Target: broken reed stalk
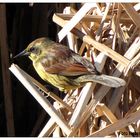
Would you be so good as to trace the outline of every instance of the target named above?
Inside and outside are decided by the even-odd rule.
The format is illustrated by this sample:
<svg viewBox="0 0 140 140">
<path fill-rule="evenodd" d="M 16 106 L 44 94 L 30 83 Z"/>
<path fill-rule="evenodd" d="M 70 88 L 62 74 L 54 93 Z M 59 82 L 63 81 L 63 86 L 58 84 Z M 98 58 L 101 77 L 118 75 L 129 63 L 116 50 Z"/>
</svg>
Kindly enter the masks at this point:
<svg viewBox="0 0 140 140">
<path fill-rule="evenodd" d="M 38 136 L 39 137 L 43 137 L 51 135 L 51 134 L 55 129 L 57 125 L 54 119 L 52 118 L 49 119 L 49 120 L 42 130 Z M 68 93 L 63 100 L 64 101 L 66 101 Z M 60 106 L 60 108 L 61 108 L 61 107 Z"/>
<path fill-rule="evenodd" d="M 118 119 L 116 117 L 107 106 L 103 104 L 100 104 L 96 107 L 100 108 L 100 109 L 102 112 L 108 119 L 112 124 L 118 121 Z M 122 129 L 119 130 L 126 133 L 129 133 L 127 129 L 126 128 L 122 128 Z"/>
<path fill-rule="evenodd" d="M 138 101 L 134 103 L 134 104 L 130 109 L 125 115 L 126 116 L 127 116 L 135 111 L 140 105 L 140 97 L 136 100 Z"/>
<path fill-rule="evenodd" d="M 96 22 L 99 22 L 100 23 L 102 19 L 102 16 L 96 15 L 85 15 L 81 21 L 88 22 L 94 22 L 92 21 Z M 64 20 L 69 20 L 75 15 L 73 14 L 69 14 L 55 13 L 55 14 Z M 133 23 L 131 19 L 126 17 L 120 17 L 120 23 L 125 23 L 127 25 L 128 24 Z M 107 14 L 105 21 L 106 22 L 110 21 L 112 18 L 112 16 L 108 15 Z"/>
<path fill-rule="evenodd" d="M 43 137 L 48 136 L 53 132 L 57 125 L 54 119 L 52 118 L 49 119 L 49 120 L 42 130 L 38 136 L 39 137 Z M 65 98 L 64 97 L 63 101 L 66 101 L 67 97 L 66 95 Z M 68 94 L 67 93 L 67 95 L 68 95 Z M 60 108 L 61 108 L 61 107 L 60 106 Z"/>
<path fill-rule="evenodd" d="M 10 70 L 17 78 L 25 87 L 38 102 L 44 109 L 55 121 L 64 132 L 65 133 L 67 134 L 65 135 L 69 135 L 71 131 L 71 130 L 66 121 L 67 120 L 64 120 L 56 110 L 44 96 L 39 93 L 40 92 L 35 86 L 31 80 L 31 79 L 28 78 L 20 69 L 17 65 L 13 64 L 12 64 L 10 68 L 9 68 Z"/>
<path fill-rule="evenodd" d="M 115 112 L 117 106 L 120 101 L 120 99 L 125 89 L 123 87 L 120 91 L 120 89 L 116 89 L 113 93 L 111 99 L 110 97 L 110 102 L 108 103 L 108 107 L 110 108 L 112 112 Z M 140 37 L 137 37 L 129 48 L 125 54 L 125 57 L 129 59 L 130 60 L 139 52 L 140 48 Z M 125 74 L 126 73 L 129 73 L 127 72 L 126 71 L 129 71 L 132 65 L 132 62 L 130 62 L 130 63 L 126 69 L 125 70 Z M 134 63 L 138 58 L 139 60 L 139 55 L 137 55 L 133 61 Z M 126 74 L 124 75 L 128 76 Z"/>
<path fill-rule="evenodd" d="M 46 137 L 51 135 L 52 131 L 53 132 L 57 125 L 54 119 L 52 118 L 50 118 L 50 119 L 41 131 L 38 136 L 39 138 L 43 137 L 47 136 Z"/>
<path fill-rule="evenodd" d="M 53 133 L 52 137 L 55 138 L 61 137 L 61 131 L 59 126 L 56 126 L 56 127 Z"/>
<path fill-rule="evenodd" d="M 111 5 L 111 3 L 106 3 L 107 5 L 103 16 L 101 21 L 100 26 L 97 31 L 96 36 L 95 38 L 97 39 L 95 40 L 100 42 L 102 31 L 104 24 L 106 18 Z"/>
<path fill-rule="evenodd" d="M 113 114 L 114 113 L 116 112 L 116 109 L 124 92 L 127 86 L 129 85 L 130 80 L 131 79 L 127 80 L 127 82 L 125 86 L 120 89 L 120 88 L 114 90 L 114 92 L 112 92 L 112 95 L 110 100 L 108 104 L 108 109 L 109 107 Z"/>
<path fill-rule="evenodd" d="M 139 20 L 140 22 L 140 17 L 136 10 L 134 8 L 132 4 L 128 3 L 121 3 L 122 7 L 124 8 L 126 12 L 135 24 L 137 27 L 140 27 Z"/>
<path fill-rule="evenodd" d="M 82 116 L 80 115 L 84 112 L 83 111 L 85 108 L 93 92 L 93 90 L 95 87 L 95 83 L 87 83 L 84 87 L 80 93 L 80 98 L 76 106 L 76 108 L 75 108 L 71 118 L 69 122 L 69 124 L 71 127 L 75 127 L 75 123 L 77 123 L 77 120 Z"/>
<path fill-rule="evenodd" d="M 65 27 L 58 33 L 59 41 L 60 41 L 66 36 L 69 31 L 71 31 L 72 28 L 77 25 L 86 14 L 91 8 L 95 6 L 95 3 L 85 3 L 80 9 L 79 11 L 78 9 L 78 11 L 74 16 L 66 25 L 67 26 L 63 26 Z"/>
<path fill-rule="evenodd" d="M 98 50 L 102 52 L 105 52 L 103 53 L 110 57 L 117 62 L 123 65 L 123 66 L 127 66 L 129 64 L 129 60 L 124 57 L 118 53 L 114 51 L 110 48 L 105 45 L 98 42 L 93 39 L 89 36 L 82 33 L 82 32 L 75 28 L 74 28 L 70 31 L 73 33 L 85 42 L 90 45 L 91 45 Z M 59 17 L 55 14 L 53 16 L 53 21 L 59 25 L 63 27 L 66 23 L 66 21 Z"/>
<path fill-rule="evenodd" d="M 67 38 L 69 46 L 70 49 L 77 53 L 77 40 L 73 34 L 69 32 L 67 35 Z M 69 14 L 73 11 L 74 12 L 74 10 L 71 9 L 73 8 L 69 7 L 67 7 L 63 10 L 63 14 Z"/>
<path fill-rule="evenodd" d="M 137 111 L 134 113 L 130 114 L 122 119 L 117 121 L 118 122 L 114 122 L 114 123 L 109 125 L 103 129 L 99 130 L 88 136 L 89 137 L 100 137 L 107 136 L 113 133 L 118 130 L 127 126 L 134 122 L 138 121 L 140 117 L 140 110 L 138 111 Z M 131 135 L 128 133 L 126 133 L 126 135 Z M 124 134 L 124 132 L 119 132 L 122 133 Z"/>
<path fill-rule="evenodd" d="M 46 90 L 46 88 L 36 80 L 25 72 L 21 69 L 22 73 L 23 73 L 28 77 L 29 77 L 34 84 L 45 93 L 57 102 L 63 107 L 64 107 L 71 112 L 73 112 L 73 109 L 66 103 L 60 98 L 52 92 Z"/>
<path fill-rule="evenodd" d="M 126 70 L 125 71 L 125 77 L 127 75 L 129 71 L 133 69 L 137 66 L 138 66 L 139 62 L 140 63 L 139 59 L 140 61 L 140 53 L 138 53 L 131 61 Z"/>
</svg>

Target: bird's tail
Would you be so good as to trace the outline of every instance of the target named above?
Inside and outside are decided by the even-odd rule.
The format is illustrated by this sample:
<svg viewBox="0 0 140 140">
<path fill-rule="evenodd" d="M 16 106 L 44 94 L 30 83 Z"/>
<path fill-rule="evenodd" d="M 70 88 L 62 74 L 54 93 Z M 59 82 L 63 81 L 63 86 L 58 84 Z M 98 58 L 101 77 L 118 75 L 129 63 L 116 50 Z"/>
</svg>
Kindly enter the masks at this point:
<svg viewBox="0 0 140 140">
<path fill-rule="evenodd" d="M 100 75 L 85 75 L 81 76 L 76 79 L 77 82 L 94 82 L 104 85 L 111 87 L 116 87 L 114 88 L 120 87 L 125 85 L 126 83 L 123 79 L 116 77 L 106 75 L 102 74 Z"/>
</svg>

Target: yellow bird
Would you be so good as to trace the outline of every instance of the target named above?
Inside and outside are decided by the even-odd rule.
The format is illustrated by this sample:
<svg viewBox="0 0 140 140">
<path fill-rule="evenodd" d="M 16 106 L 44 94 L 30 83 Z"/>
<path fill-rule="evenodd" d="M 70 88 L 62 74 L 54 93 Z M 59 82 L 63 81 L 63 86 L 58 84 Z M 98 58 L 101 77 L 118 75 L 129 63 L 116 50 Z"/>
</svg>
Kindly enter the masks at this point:
<svg viewBox="0 0 140 140">
<path fill-rule="evenodd" d="M 94 82 L 111 87 L 118 87 L 123 86 L 125 85 L 125 81 L 123 79 L 116 77 L 106 75 L 98 72 L 93 64 L 89 61 L 73 51 L 68 48 L 68 47 L 50 40 L 47 38 L 39 38 L 29 44 L 27 48 L 23 51 L 17 55 L 16 54 L 15 58 L 20 56 L 27 55 L 29 56 L 33 63 L 33 65 L 35 69 L 41 78 L 45 81 L 50 83 L 56 87 L 61 91 L 67 91 L 81 87 L 86 83 L 89 82 Z"/>
</svg>

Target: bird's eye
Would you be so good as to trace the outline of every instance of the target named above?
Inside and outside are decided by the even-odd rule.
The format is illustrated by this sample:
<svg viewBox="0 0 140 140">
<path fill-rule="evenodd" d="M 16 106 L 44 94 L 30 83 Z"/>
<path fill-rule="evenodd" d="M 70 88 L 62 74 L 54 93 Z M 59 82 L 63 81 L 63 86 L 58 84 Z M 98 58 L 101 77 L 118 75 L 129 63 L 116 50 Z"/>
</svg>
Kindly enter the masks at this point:
<svg viewBox="0 0 140 140">
<path fill-rule="evenodd" d="M 30 51 L 31 52 L 35 51 L 35 48 L 34 47 L 30 48 L 29 52 Z"/>
<path fill-rule="evenodd" d="M 37 55 L 40 54 L 40 50 L 36 47 L 31 47 L 29 50 L 29 52 Z"/>
</svg>

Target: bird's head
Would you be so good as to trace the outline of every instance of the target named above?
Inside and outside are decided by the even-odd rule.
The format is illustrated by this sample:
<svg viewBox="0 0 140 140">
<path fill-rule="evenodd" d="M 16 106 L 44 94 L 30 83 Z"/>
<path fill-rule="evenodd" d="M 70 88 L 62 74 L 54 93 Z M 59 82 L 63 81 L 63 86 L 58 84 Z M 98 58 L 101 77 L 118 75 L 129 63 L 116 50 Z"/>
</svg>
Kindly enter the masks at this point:
<svg viewBox="0 0 140 140">
<path fill-rule="evenodd" d="M 48 40 L 50 39 L 48 39 L 44 37 L 37 39 L 30 43 L 25 50 L 24 50 L 15 56 L 14 58 L 16 58 L 20 56 L 26 56 L 24 55 L 29 56 L 29 58 L 33 61 L 37 59 L 38 57 L 39 56 L 43 53 L 44 47 L 48 46 L 45 44 L 50 41 Z"/>
</svg>

